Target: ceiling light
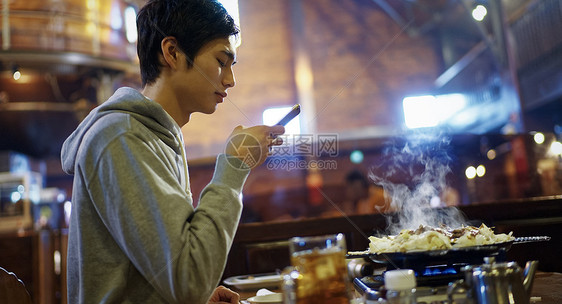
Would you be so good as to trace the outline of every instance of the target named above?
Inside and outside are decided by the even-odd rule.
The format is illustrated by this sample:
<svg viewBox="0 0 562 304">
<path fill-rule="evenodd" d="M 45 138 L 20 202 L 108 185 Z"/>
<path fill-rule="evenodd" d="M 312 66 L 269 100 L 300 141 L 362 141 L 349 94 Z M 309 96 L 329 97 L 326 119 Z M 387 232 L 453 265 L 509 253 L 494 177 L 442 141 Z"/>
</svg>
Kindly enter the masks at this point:
<svg viewBox="0 0 562 304">
<path fill-rule="evenodd" d="M 551 155 L 555 155 L 562 156 L 562 143 L 556 141 L 552 143 L 550 147 L 549 152 Z"/>
<path fill-rule="evenodd" d="M 465 174 L 468 179 L 472 179 L 476 177 L 477 171 L 475 167 L 471 166 L 470 166 L 465 170 Z"/>
<path fill-rule="evenodd" d="M 18 80 L 21 78 L 21 71 L 20 73 L 19 69 L 17 65 L 14 65 L 12 69 L 13 77 L 13 79 L 17 81 Z"/>
<path fill-rule="evenodd" d="M 479 165 L 476 169 L 476 173 L 478 177 L 481 177 L 485 175 L 486 171 L 486 170 L 485 166 L 481 165 Z"/>
<path fill-rule="evenodd" d="M 533 137 L 535 142 L 538 144 L 540 144 L 544 143 L 545 139 L 545 137 L 543 133 L 539 132 L 538 132 L 536 133 L 535 133 Z"/>
<path fill-rule="evenodd" d="M 477 5 L 472 12 L 472 16 L 475 20 L 480 21 L 482 21 L 485 17 L 487 13 L 487 8 L 482 5 Z"/>
<path fill-rule="evenodd" d="M 495 159 L 497 155 L 495 150 L 494 149 L 490 149 L 487 153 L 487 156 L 489 160 L 491 160 Z"/>
</svg>

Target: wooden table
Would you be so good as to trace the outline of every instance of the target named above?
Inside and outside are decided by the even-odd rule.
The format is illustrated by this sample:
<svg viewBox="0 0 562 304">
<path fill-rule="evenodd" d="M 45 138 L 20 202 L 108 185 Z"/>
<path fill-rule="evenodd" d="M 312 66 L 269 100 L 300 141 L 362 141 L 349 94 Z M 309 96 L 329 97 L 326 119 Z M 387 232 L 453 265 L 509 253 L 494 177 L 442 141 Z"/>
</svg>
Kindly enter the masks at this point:
<svg viewBox="0 0 562 304">
<path fill-rule="evenodd" d="M 532 291 L 531 294 L 531 303 L 540 304 L 562 304 L 562 273 L 552 272 L 542 272 L 540 271 L 536 273 Z M 245 300 L 256 295 L 256 289 L 251 291 L 237 291 L 240 295 L 242 300 Z M 268 289 L 275 292 L 280 292 L 279 290 L 273 289 Z"/>
<path fill-rule="evenodd" d="M 557 304 L 562 303 L 562 273 L 552 272 L 537 272 L 535 276 L 535 280 L 531 294 L 531 303 L 544 304 Z"/>
</svg>

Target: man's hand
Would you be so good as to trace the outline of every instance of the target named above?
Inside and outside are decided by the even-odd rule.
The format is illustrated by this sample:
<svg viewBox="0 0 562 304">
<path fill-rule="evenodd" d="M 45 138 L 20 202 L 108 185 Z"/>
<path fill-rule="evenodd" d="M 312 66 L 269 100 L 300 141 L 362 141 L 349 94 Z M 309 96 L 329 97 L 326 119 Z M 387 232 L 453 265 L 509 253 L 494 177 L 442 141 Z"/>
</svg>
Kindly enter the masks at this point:
<svg viewBox="0 0 562 304">
<path fill-rule="evenodd" d="M 256 167 L 262 164 L 266 159 L 269 154 L 271 146 L 282 145 L 282 139 L 277 137 L 285 132 L 284 127 L 279 125 L 271 126 L 260 125 L 257 126 L 246 128 L 239 126 L 235 128 L 229 137 L 226 147 L 225 152 L 228 156 L 237 158 L 241 160 L 250 168 Z"/>
<path fill-rule="evenodd" d="M 240 298 L 239 294 L 223 286 L 220 286 L 215 289 L 208 302 L 208 304 L 239 304 L 240 302 Z"/>
</svg>

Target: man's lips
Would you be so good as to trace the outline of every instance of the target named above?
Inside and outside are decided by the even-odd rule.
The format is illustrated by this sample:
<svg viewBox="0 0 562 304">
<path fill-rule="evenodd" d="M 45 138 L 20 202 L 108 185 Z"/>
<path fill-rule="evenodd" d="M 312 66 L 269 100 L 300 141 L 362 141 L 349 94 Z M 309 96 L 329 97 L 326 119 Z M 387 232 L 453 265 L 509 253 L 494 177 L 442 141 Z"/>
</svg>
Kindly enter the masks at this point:
<svg viewBox="0 0 562 304">
<path fill-rule="evenodd" d="M 216 93 L 219 97 L 220 95 L 219 103 L 223 101 L 223 99 L 227 97 L 227 93 L 225 92 L 215 92 L 215 95 Z"/>
</svg>

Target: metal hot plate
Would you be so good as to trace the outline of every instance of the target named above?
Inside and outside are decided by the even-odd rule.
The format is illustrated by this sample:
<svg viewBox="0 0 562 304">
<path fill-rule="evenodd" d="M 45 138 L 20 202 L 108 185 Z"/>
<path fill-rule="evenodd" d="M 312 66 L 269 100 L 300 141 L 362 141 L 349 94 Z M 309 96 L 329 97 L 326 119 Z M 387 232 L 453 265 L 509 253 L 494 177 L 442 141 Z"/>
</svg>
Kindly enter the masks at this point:
<svg viewBox="0 0 562 304">
<path fill-rule="evenodd" d="M 454 248 L 443 250 L 434 250 L 399 252 L 381 253 L 356 252 L 348 254 L 347 258 L 367 258 L 377 263 L 387 264 L 389 269 L 396 268 L 407 268 L 419 270 L 432 265 L 474 264 L 481 264 L 484 257 L 494 256 L 499 261 L 505 260 L 505 253 L 515 244 L 544 241 L 551 240 L 548 236 L 538 236 L 534 237 L 519 237 L 512 241 L 507 242 L 485 245 Z"/>
</svg>

